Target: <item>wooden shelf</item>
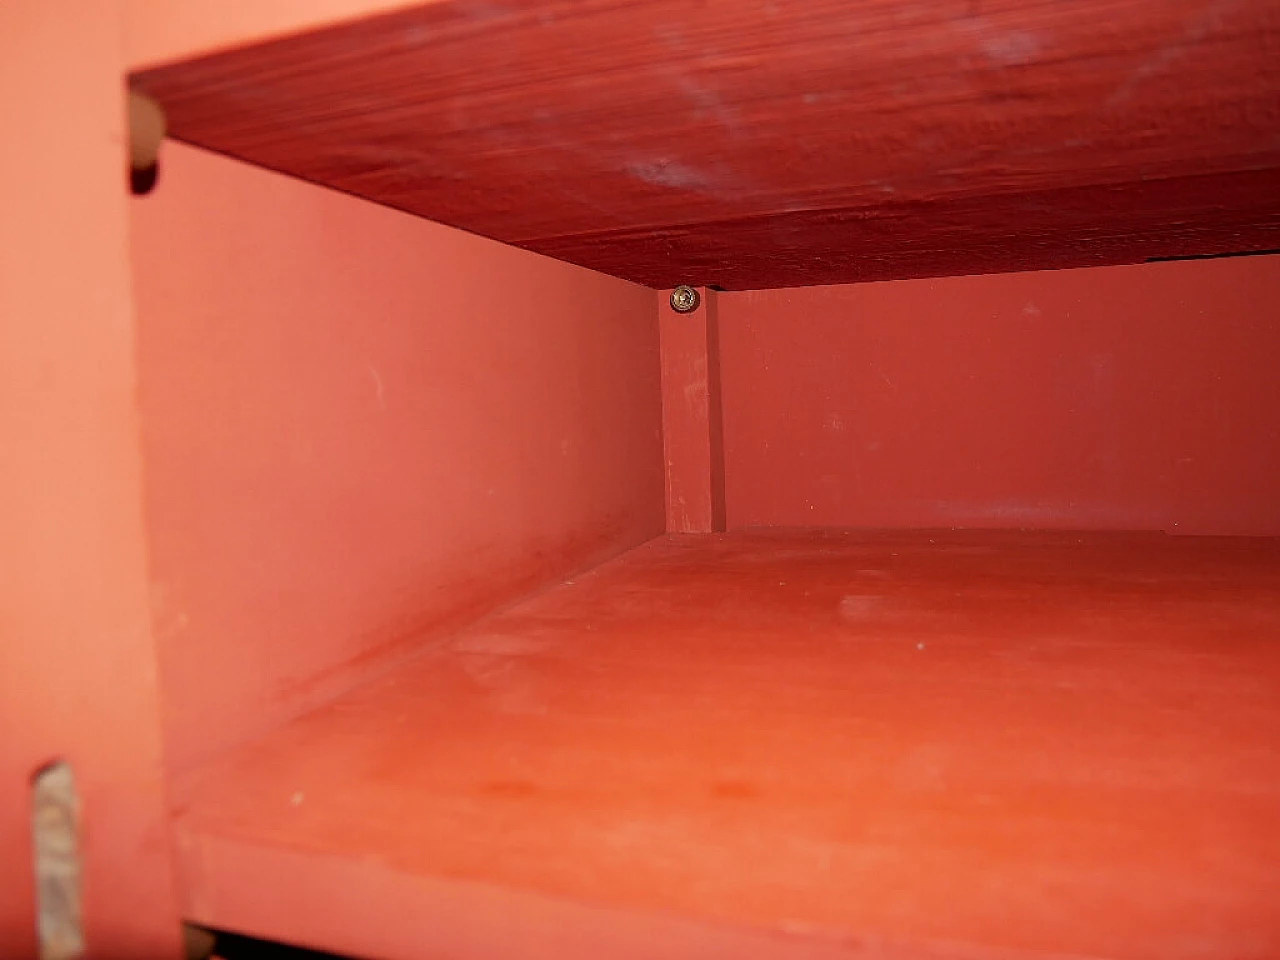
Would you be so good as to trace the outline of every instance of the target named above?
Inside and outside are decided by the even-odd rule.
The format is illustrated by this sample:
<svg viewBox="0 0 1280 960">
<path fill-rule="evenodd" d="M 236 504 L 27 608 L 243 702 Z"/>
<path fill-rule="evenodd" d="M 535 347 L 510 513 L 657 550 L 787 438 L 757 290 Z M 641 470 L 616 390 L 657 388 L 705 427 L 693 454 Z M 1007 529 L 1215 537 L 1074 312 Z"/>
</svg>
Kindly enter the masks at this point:
<svg viewBox="0 0 1280 960">
<path fill-rule="evenodd" d="M 610 2 L 522 0 L 502 4 L 442 0 L 142 72 L 133 79 L 165 104 L 177 138 L 454 226 L 659 288 L 688 283 L 735 289 L 1096 265 L 1280 248 L 1280 12 L 1267 0 L 1210 6 L 1196 0 L 998 0 L 992 3 L 816 0 L 786 4 L 757 0 Z"/>
<path fill-rule="evenodd" d="M 1280 951 L 1275 895 L 1280 886 L 1280 541 L 1101 534 L 776 532 L 659 539 L 429 648 L 379 679 L 224 756 L 173 785 L 185 914 L 200 922 L 366 956 L 493 956 L 1106 957 L 1110 958 L 1263 957 Z"/>
</svg>

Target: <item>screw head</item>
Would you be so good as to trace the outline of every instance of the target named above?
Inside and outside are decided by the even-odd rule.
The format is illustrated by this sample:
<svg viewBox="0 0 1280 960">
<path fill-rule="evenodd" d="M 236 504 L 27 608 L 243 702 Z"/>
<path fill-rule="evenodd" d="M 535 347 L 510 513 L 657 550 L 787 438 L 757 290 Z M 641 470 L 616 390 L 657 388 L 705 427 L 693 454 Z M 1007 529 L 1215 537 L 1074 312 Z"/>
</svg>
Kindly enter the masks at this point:
<svg viewBox="0 0 1280 960">
<path fill-rule="evenodd" d="M 700 303 L 700 296 L 697 290 L 689 285 L 680 285 L 674 289 L 670 297 L 670 305 L 675 312 L 684 314 L 695 311 Z"/>
</svg>

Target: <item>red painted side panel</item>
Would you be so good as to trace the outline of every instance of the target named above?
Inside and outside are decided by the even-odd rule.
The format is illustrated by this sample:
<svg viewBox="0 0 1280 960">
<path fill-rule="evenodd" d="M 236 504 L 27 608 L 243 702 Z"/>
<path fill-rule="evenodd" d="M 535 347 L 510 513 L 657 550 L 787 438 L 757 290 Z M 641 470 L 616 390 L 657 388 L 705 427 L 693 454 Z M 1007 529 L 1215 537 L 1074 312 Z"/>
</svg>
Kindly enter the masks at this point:
<svg viewBox="0 0 1280 960">
<path fill-rule="evenodd" d="M 136 383 L 135 328 L 129 289 L 122 66 L 116 4 L 107 0 L 5 0 L 0 5 L 0 405 L 0 959 L 28 960 L 36 955 L 31 839 L 31 781 L 40 768 L 63 759 L 74 772 L 80 803 L 80 872 L 85 960 L 158 959 L 179 956 L 179 926 L 161 778 L 157 672 L 148 605 Z"/>
<path fill-rule="evenodd" d="M 149 524 L 170 760 L 181 768 L 301 710 L 434 634 L 659 533 L 663 526 L 658 336 L 653 292 L 182 146 L 169 145 L 157 192 L 134 203 L 134 252 L 141 331 L 141 382 Z"/>
<path fill-rule="evenodd" d="M 131 70 L 200 55 L 213 51 L 346 20 L 441 0 L 184 0 L 180 4 L 168 0 L 123 0 L 122 4 L 126 17 L 125 54 Z"/>
<path fill-rule="evenodd" d="M 1182 533 L 1280 534 L 1280 314 L 1280 256 L 1051 272 L 720 295 L 729 526 L 1005 527 L 1158 529 Z"/>
<path fill-rule="evenodd" d="M 661 337 L 664 449 L 666 461 L 667 532 L 679 533 L 705 533 L 725 530 L 723 431 L 720 395 L 720 367 L 716 292 L 701 288 L 698 309 L 684 315 L 670 308 L 670 291 L 659 291 L 658 298 Z"/>
</svg>

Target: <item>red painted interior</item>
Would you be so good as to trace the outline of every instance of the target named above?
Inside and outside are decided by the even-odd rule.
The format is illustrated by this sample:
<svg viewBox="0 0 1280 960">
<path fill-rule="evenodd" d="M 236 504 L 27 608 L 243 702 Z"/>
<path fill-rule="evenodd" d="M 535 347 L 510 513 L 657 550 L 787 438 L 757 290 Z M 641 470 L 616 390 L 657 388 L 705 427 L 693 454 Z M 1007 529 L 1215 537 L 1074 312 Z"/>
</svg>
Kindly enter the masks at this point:
<svg viewBox="0 0 1280 960">
<path fill-rule="evenodd" d="M 133 203 L 133 253 L 140 336 L 141 389 L 153 598 L 164 683 L 165 729 L 171 766 L 184 768 L 325 698 L 439 632 L 466 622 L 519 594 L 606 558 L 663 530 L 658 339 L 653 292 L 176 144 L 164 156 L 163 189 Z"/>
<path fill-rule="evenodd" d="M 1205 0 L 956 0 L 775 3 L 768 0 L 607 2 L 445 0 L 140 73 L 136 80 L 166 104 L 175 136 L 277 170 L 655 287 L 692 283 L 735 289 L 1134 262 L 1150 258 L 1280 248 L 1280 7 L 1268 0 L 1222 3 Z"/>
<path fill-rule="evenodd" d="M 184 0 L 180 4 L 168 0 L 118 0 L 122 20 L 126 62 L 134 69 L 183 60 L 214 51 L 322 26 L 411 6 L 419 6 L 439 0 Z"/>
<path fill-rule="evenodd" d="M 39 770 L 60 759 L 73 769 L 80 804 L 79 847 L 85 960 L 177 957 L 179 927 L 163 792 L 156 662 L 149 617 L 136 382 L 135 334 L 128 276 L 128 227 L 122 143 L 125 116 L 118 28 L 112 4 L 74 0 L 7 0 L 0 4 L 0 311 L 0 959 L 35 960 L 37 948 L 32 848 L 31 782 Z"/>
<path fill-rule="evenodd" d="M 175 785 L 185 910 L 196 918 L 349 951 L 411 960 L 439 943 L 441 955 L 500 956 L 693 956 L 1004 957 L 1080 956 L 1138 960 L 1275 956 L 1279 952 L 1280 770 L 1274 759 L 1280 736 L 1280 541 L 1123 534 L 924 533 L 850 535 L 832 531 L 664 538 L 438 643 L 393 673 L 212 763 Z M 647 916 L 661 939 L 636 947 Z"/>
<path fill-rule="evenodd" d="M 1280 355 L 1280 256 L 1081 270 L 719 295 L 729 528 L 758 526 L 969 527 L 1153 529 L 1179 533 L 1280 534 L 1280 390 L 1273 365 Z"/>
<path fill-rule="evenodd" d="M 666 479 L 667 532 L 696 533 L 724 532 L 726 526 L 722 407 L 720 395 L 720 362 L 716 291 L 699 289 L 699 308 L 683 315 L 670 308 L 671 291 L 658 291 L 658 307 L 662 362 L 663 430 Z"/>
<path fill-rule="evenodd" d="M 391 0 L 0 3 L 0 531 L 0 958 L 34 955 L 27 786 L 49 760 L 68 758 L 81 786 L 87 960 L 175 956 L 178 916 L 376 957 L 785 957 L 1231 959 L 1279 955 L 1280 538 L 1280 463 L 1279 258 L 1266 258 L 705 295 L 703 312 L 679 319 L 646 288 L 385 208 L 402 208 L 657 287 L 683 281 L 734 288 L 1104 263 L 1280 247 L 1280 10 L 1264 0 L 738 2 L 449 0 L 317 31 Z M 296 175 L 288 178 L 178 143 L 165 146 L 159 192 L 124 201 L 122 72 L 213 48 L 218 55 L 143 72 L 181 137 Z M 1231 539 L 1124 533 L 840 532 L 843 526 L 1127 528 L 1255 535 Z M 832 528 L 662 538 L 665 454 L 672 529 L 782 525 Z"/>
</svg>

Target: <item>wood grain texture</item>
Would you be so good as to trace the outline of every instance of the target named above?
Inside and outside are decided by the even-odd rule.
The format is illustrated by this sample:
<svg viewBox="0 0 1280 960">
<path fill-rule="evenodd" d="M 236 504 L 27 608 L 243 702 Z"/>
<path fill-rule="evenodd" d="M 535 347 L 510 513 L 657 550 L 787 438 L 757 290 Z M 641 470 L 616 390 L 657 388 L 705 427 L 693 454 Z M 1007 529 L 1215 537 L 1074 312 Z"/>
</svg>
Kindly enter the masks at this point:
<svg viewBox="0 0 1280 960">
<path fill-rule="evenodd" d="M 445 1 L 146 72 L 136 81 L 166 104 L 176 137 L 424 216 L 656 287 L 685 282 L 733 289 L 1099 264 L 1280 248 L 1280 7 L 1268 0 L 955 0 L 775 3 L 762 1 Z"/>
<path fill-rule="evenodd" d="M 177 833 L 186 912 L 194 920 L 366 955 L 570 957 L 629 956 L 802 956 L 995 958 L 1092 957 L 1132 960 L 1275 957 L 1280 946 L 1274 891 L 1280 887 L 1280 695 L 1280 541 L 1142 535 L 827 531 L 663 538 L 431 647 L 393 673 L 212 763 L 176 784 Z M 681 923 L 742 942 L 688 941 Z"/>
</svg>

